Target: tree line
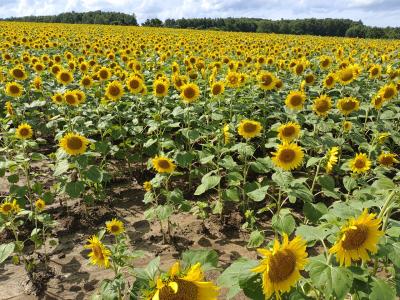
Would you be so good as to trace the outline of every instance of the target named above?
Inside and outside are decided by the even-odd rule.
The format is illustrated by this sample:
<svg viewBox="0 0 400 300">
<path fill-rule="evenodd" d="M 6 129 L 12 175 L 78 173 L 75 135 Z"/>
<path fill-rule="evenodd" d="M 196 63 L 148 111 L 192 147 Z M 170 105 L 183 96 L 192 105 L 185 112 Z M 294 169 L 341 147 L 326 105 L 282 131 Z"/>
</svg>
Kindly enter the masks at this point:
<svg viewBox="0 0 400 300">
<path fill-rule="evenodd" d="M 98 24 L 121 25 L 130 25 L 137 26 L 138 24 L 135 14 L 128 14 L 117 12 L 106 12 L 98 10 L 99 11 L 83 12 L 81 13 L 72 11 L 72 12 L 61 13 L 57 15 L 39 16 L 35 16 L 13 17 L 2 20 L 12 21 L 31 22 L 59 23 L 86 24 Z"/>
</svg>

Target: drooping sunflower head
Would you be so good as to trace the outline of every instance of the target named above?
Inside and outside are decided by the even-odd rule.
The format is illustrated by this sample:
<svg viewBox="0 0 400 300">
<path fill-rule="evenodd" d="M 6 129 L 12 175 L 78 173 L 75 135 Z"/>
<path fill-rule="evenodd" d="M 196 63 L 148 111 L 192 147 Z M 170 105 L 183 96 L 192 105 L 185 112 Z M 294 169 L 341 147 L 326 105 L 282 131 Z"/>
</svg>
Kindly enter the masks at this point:
<svg viewBox="0 0 400 300">
<path fill-rule="evenodd" d="M 35 201 L 35 206 L 38 211 L 42 211 L 45 207 L 46 205 L 44 200 L 43 199 L 39 199 Z"/>
<path fill-rule="evenodd" d="M 123 221 L 118 220 L 114 218 L 114 219 L 111 220 L 106 222 L 106 228 L 108 232 L 114 235 L 119 235 L 124 232 L 124 226 L 122 222 Z"/>
<path fill-rule="evenodd" d="M 290 171 L 300 166 L 303 161 L 304 153 L 301 147 L 294 143 L 285 143 L 278 145 L 277 151 L 272 153 L 273 155 L 272 160 L 275 165 L 283 170 Z"/>
<path fill-rule="evenodd" d="M 25 123 L 20 124 L 16 130 L 16 134 L 15 132 L 17 138 L 20 139 L 29 139 L 33 136 L 33 132 L 32 128 L 29 124 Z"/>
<path fill-rule="evenodd" d="M 212 96 L 216 96 L 224 93 L 225 89 L 225 86 L 223 82 L 220 81 L 212 83 L 211 90 L 211 92 Z"/>
<path fill-rule="evenodd" d="M 278 138 L 283 142 L 290 142 L 298 138 L 300 135 L 301 128 L 299 124 L 294 122 L 289 122 L 279 126 L 278 131 Z"/>
<path fill-rule="evenodd" d="M 354 111 L 358 110 L 360 105 L 359 101 L 356 98 L 352 97 L 346 97 L 340 99 L 337 104 L 337 107 L 343 115 L 347 116 L 348 115 Z"/>
<path fill-rule="evenodd" d="M 176 166 L 171 159 L 168 158 L 163 156 L 156 156 L 156 157 L 152 159 L 153 168 L 159 173 L 173 173 L 176 167 Z"/>
<path fill-rule="evenodd" d="M 329 150 L 328 150 L 325 157 L 326 157 L 326 164 L 325 169 L 327 173 L 331 173 L 333 169 L 333 168 L 338 162 L 338 158 L 339 148 L 337 147 L 333 147 Z"/>
<path fill-rule="evenodd" d="M 348 224 L 344 225 L 341 229 L 340 235 L 333 247 L 329 249 L 329 252 L 336 255 L 340 265 L 350 266 L 352 261 L 356 261 L 361 260 L 365 262 L 369 261 L 369 256 L 368 252 L 375 254 L 377 251 L 377 244 L 380 238 L 384 233 L 379 229 L 381 221 L 380 219 L 376 218 L 376 214 L 369 214 L 366 208 L 361 215 L 356 219 L 353 218 L 349 220 Z"/>
<path fill-rule="evenodd" d="M 276 79 L 274 75 L 272 73 L 265 71 L 258 75 L 258 82 L 261 89 L 266 90 L 271 90 L 275 88 L 275 83 Z"/>
<path fill-rule="evenodd" d="M 392 167 L 395 163 L 399 163 L 399 160 L 397 160 L 397 155 L 392 153 L 387 153 L 383 152 L 378 156 L 378 160 L 379 164 L 385 167 Z"/>
<path fill-rule="evenodd" d="M 113 81 L 109 83 L 106 88 L 106 92 L 105 94 L 107 98 L 112 100 L 115 101 L 119 100 L 123 95 L 124 94 L 124 90 L 122 84 L 118 81 Z"/>
<path fill-rule="evenodd" d="M 182 99 L 185 103 L 191 103 L 195 101 L 200 95 L 200 91 L 199 87 L 196 84 L 192 83 L 188 83 L 190 84 L 186 84 L 181 87 L 181 93 L 180 95 Z"/>
<path fill-rule="evenodd" d="M 282 245 L 277 238 L 274 240 L 273 249 L 258 249 L 258 252 L 264 257 L 258 266 L 251 270 L 262 274 L 262 280 L 263 292 L 268 300 L 275 292 L 276 299 L 280 299 L 280 293 L 288 292 L 298 281 L 301 277 L 300 271 L 304 270 L 305 266 L 308 262 L 306 248 L 306 243 L 301 237 L 295 237 L 293 240 L 289 241 L 288 236 L 284 233 Z"/>
<path fill-rule="evenodd" d="M 59 143 L 60 147 L 63 148 L 66 153 L 73 156 L 79 155 L 85 153 L 89 142 L 84 136 L 74 133 L 68 133 L 62 137 Z"/>
<path fill-rule="evenodd" d="M 263 128 L 260 122 L 251 120 L 244 119 L 239 123 L 238 130 L 238 134 L 244 138 L 246 139 L 250 139 L 260 135 L 262 128 Z"/>
<path fill-rule="evenodd" d="M 110 259 L 111 251 L 101 242 L 97 236 L 93 235 L 92 237 L 87 240 L 89 244 L 84 246 L 84 248 L 92 250 L 89 254 L 90 262 L 91 264 L 106 268 L 108 268 L 110 263 Z"/>
<path fill-rule="evenodd" d="M 371 165 L 371 162 L 367 155 L 364 153 L 358 153 L 350 162 L 350 166 L 351 170 L 355 173 L 361 174 L 366 172 L 370 169 Z"/>
<path fill-rule="evenodd" d="M 6 84 L 6 86 L 5 91 L 7 95 L 15 98 L 18 97 L 22 96 L 24 90 L 22 86 L 22 85 L 18 84 L 20 83 L 14 82 L 10 82 Z"/>
<path fill-rule="evenodd" d="M 382 133 L 378 133 L 376 138 L 379 144 L 384 144 L 388 139 L 391 135 L 389 132 L 380 132 Z"/>
<path fill-rule="evenodd" d="M 304 92 L 302 91 L 293 91 L 289 93 L 285 101 L 285 105 L 290 109 L 297 111 L 302 109 L 305 101 L 306 100 L 306 96 Z"/>
<path fill-rule="evenodd" d="M 327 116 L 329 112 L 332 107 L 332 101 L 330 97 L 326 95 L 320 95 L 319 97 L 314 100 L 313 106 L 313 110 L 318 116 L 325 117 Z"/>
<path fill-rule="evenodd" d="M 167 81 L 160 79 L 158 79 L 154 81 L 153 86 L 153 92 L 155 96 L 159 97 L 163 97 L 167 95 L 168 93 L 169 85 Z"/>
<path fill-rule="evenodd" d="M 64 85 L 66 85 L 70 83 L 74 80 L 73 76 L 71 72 L 67 70 L 61 70 L 56 74 L 58 82 Z"/>
</svg>

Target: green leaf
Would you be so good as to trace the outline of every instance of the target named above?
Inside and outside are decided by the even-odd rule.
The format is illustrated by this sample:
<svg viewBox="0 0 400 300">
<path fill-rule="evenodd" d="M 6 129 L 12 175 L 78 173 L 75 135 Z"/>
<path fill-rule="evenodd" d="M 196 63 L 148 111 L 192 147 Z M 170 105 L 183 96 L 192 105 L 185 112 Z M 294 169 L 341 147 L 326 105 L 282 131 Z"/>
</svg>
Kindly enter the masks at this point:
<svg viewBox="0 0 400 300">
<path fill-rule="evenodd" d="M 249 299 L 254 300 L 263 300 L 265 299 L 265 295 L 263 294 L 262 283 L 262 279 L 261 274 L 252 273 L 254 274 L 251 276 L 248 275 L 250 274 L 246 274 L 239 276 L 239 285 L 242 289 L 244 293 Z"/>
<path fill-rule="evenodd" d="M 198 186 L 194 194 L 195 195 L 200 195 L 202 194 L 206 191 L 218 185 L 221 179 L 221 176 L 215 176 L 217 175 L 211 176 L 204 175 L 202 179 L 202 183 Z"/>
<path fill-rule="evenodd" d="M 371 294 L 369 295 L 369 299 L 372 300 L 395 300 L 396 298 L 396 291 L 394 287 L 382 279 L 378 278 L 373 278 L 373 282 L 371 284 Z"/>
<path fill-rule="evenodd" d="M 250 248 L 257 248 L 261 246 L 265 239 L 265 238 L 262 232 L 258 230 L 255 230 L 251 232 L 248 242 L 247 247 Z"/>
<path fill-rule="evenodd" d="M 389 255 L 388 253 L 388 257 L 396 267 L 400 267 L 400 242 L 398 242 L 390 245 L 390 249 L 391 248 Z"/>
<path fill-rule="evenodd" d="M 324 240 L 330 232 L 328 230 L 320 227 L 316 227 L 305 225 L 300 225 L 296 230 L 296 235 L 303 237 L 307 242 L 320 240 Z"/>
<path fill-rule="evenodd" d="M 87 178 L 92 181 L 96 183 L 101 183 L 103 178 L 102 173 L 98 167 L 94 165 L 93 165 L 84 173 Z"/>
<path fill-rule="evenodd" d="M 390 179 L 386 177 L 383 177 L 375 181 L 372 185 L 372 187 L 374 187 L 379 190 L 383 190 L 385 191 L 392 190 L 396 188 L 396 184 Z"/>
<path fill-rule="evenodd" d="M 332 191 L 334 190 L 335 186 L 335 181 L 333 177 L 328 175 L 323 175 L 318 178 L 318 182 L 321 186 L 322 187 L 327 190 Z"/>
<path fill-rule="evenodd" d="M 190 165 L 194 159 L 195 157 L 195 155 L 189 152 L 181 152 L 177 154 L 175 159 L 178 164 L 183 167 L 186 167 Z"/>
<path fill-rule="evenodd" d="M 173 209 L 171 205 L 161 205 L 156 208 L 156 214 L 158 218 L 162 221 L 162 220 L 166 220 L 172 215 L 173 211 Z"/>
<path fill-rule="evenodd" d="M 155 279 L 156 276 L 159 269 L 160 263 L 160 257 L 158 256 L 148 263 L 148 265 L 144 268 L 135 268 L 135 274 L 138 278 L 147 280 L 147 281 Z"/>
<path fill-rule="evenodd" d="M 307 161 L 306 168 L 307 168 L 311 166 L 315 165 L 322 159 L 318 157 L 312 157 Z"/>
<path fill-rule="evenodd" d="M 75 198 L 79 197 L 84 190 L 85 187 L 83 182 L 79 181 L 75 181 L 77 182 L 68 182 L 65 187 L 65 191 L 71 198 Z"/>
<path fill-rule="evenodd" d="M 264 200 L 269 188 L 269 186 L 264 186 L 262 187 L 257 189 L 251 192 L 247 193 L 248 196 L 253 200 L 257 202 Z"/>
<path fill-rule="evenodd" d="M 19 177 L 18 174 L 15 174 L 8 176 L 7 179 L 10 183 L 14 183 L 14 184 L 18 182 L 19 181 Z"/>
<path fill-rule="evenodd" d="M 307 268 L 309 271 L 310 277 L 315 286 L 324 292 L 324 299 L 329 299 L 332 295 L 338 299 L 344 299 L 344 298 L 350 290 L 353 281 L 353 277 L 352 272 L 348 269 L 344 267 L 337 267 L 329 265 L 325 261 L 321 261 L 317 259 L 312 259 Z"/>
<path fill-rule="evenodd" d="M 231 299 L 237 295 L 241 291 L 240 280 L 244 283 L 246 277 L 254 277 L 254 272 L 250 271 L 260 263 L 254 260 L 249 260 L 244 258 L 240 258 L 240 259 L 234 262 L 226 269 L 224 271 L 219 277 L 217 281 L 218 286 L 223 287 L 228 289 L 227 296 L 226 294 L 227 299 Z"/>
<path fill-rule="evenodd" d="M 234 202 L 238 202 L 240 201 L 240 197 L 238 189 L 234 187 L 232 187 L 224 190 L 222 195 L 224 200 L 232 201 Z"/>
<path fill-rule="evenodd" d="M 202 269 L 205 271 L 216 268 L 218 264 L 218 253 L 214 250 L 201 249 L 197 250 L 191 250 L 185 251 L 182 255 L 182 260 L 186 265 L 187 266 L 192 266 L 196 264 L 196 263 L 200 263 L 202 265 Z"/>
<path fill-rule="evenodd" d="M 281 215 L 275 214 L 277 215 L 274 215 L 271 221 L 271 224 L 273 228 L 282 234 L 285 233 L 289 236 L 294 230 L 296 225 L 295 220 L 291 214 L 287 214 Z"/>
<path fill-rule="evenodd" d="M 0 245 L 0 264 L 4 262 L 13 252 L 15 247 L 15 244 L 13 243 L 7 243 L 9 244 L 4 244 Z"/>
<path fill-rule="evenodd" d="M 343 178 L 343 184 L 347 191 L 350 192 L 357 187 L 357 183 L 355 179 L 349 176 L 347 176 Z"/>
<path fill-rule="evenodd" d="M 304 214 L 310 221 L 314 223 L 318 221 L 322 216 L 328 212 L 328 209 L 325 204 L 321 202 L 317 203 L 312 203 L 306 202 L 305 204 L 304 202 L 303 210 Z"/>
</svg>

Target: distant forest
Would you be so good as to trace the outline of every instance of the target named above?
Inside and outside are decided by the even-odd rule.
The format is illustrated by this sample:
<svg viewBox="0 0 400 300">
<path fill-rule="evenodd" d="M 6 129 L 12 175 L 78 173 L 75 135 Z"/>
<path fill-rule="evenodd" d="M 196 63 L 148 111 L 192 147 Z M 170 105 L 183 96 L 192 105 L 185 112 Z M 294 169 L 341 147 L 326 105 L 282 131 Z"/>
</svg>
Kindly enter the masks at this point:
<svg viewBox="0 0 400 300">
<path fill-rule="evenodd" d="M 355 21 L 347 19 L 317 19 L 313 18 L 305 19 L 287 20 L 283 19 L 279 20 L 270 20 L 258 18 L 216 18 L 166 19 L 164 22 L 156 18 L 146 20 L 141 26 L 200 29 L 224 31 L 247 32 L 274 33 L 288 34 L 307 35 L 348 37 L 391 39 L 400 39 L 400 27 L 388 27 L 384 28 L 367 26 L 360 21 Z M 89 24 L 129 25 L 138 26 L 135 14 L 129 14 L 114 12 L 93 11 L 80 13 L 74 12 L 70 12 L 47 16 L 31 16 L 3 19 L 9 21 L 37 22 L 58 23 Z"/>
</svg>

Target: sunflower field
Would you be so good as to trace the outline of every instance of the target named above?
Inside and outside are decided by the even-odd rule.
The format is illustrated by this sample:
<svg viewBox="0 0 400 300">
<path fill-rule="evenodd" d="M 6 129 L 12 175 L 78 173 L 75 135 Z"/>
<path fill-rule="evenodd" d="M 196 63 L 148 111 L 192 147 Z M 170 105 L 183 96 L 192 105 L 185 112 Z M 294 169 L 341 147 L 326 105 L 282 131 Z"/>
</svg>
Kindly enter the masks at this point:
<svg viewBox="0 0 400 300">
<path fill-rule="evenodd" d="M 0 22 L 0 265 L 1 299 L 133 299 L 160 300 L 270 299 L 399 299 L 400 289 L 400 41 L 204 31 L 136 27 Z"/>
</svg>

